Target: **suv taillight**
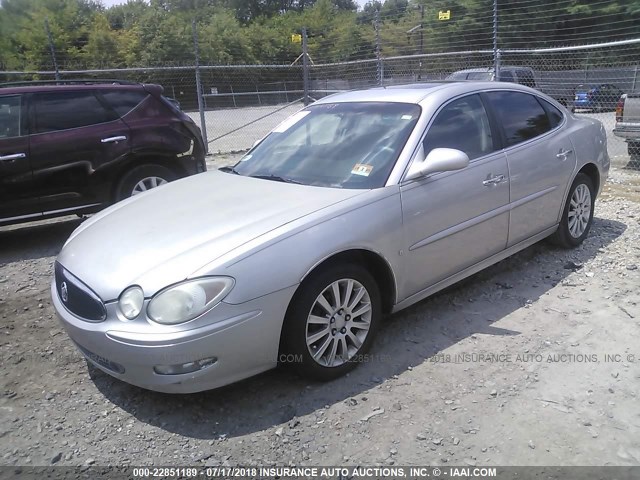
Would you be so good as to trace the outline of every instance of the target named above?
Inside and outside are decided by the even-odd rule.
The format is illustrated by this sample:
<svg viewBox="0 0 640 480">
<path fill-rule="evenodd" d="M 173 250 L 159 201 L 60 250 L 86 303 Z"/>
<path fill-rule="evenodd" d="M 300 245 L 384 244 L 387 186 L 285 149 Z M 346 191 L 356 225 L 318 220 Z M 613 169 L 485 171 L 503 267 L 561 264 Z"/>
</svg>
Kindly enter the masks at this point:
<svg viewBox="0 0 640 480">
<path fill-rule="evenodd" d="M 624 110 L 624 105 L 625 101 L 624 97 L 621 97 L 618 101 L 616 107 L 616 122 L 622 122 Z"/>
</svg>

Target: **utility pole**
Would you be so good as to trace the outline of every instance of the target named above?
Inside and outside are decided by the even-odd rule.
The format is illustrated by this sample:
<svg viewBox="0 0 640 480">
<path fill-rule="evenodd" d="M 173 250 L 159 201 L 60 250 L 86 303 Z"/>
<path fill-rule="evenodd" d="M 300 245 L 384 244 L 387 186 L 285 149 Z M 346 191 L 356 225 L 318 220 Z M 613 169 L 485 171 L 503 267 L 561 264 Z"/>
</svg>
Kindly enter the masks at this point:
<svg viewBox="0 0 640 480">
<path fill-rule="evenodd" d="M 306 107 L 309 103 L 309 62 L 307 46 L 307 32 L 306 27 L 302 27 L 302 40 L 303 72 L 303 98 L 304 104 Z"/>
<path fill-rule="evenodd" d="M 200 72 L 199 46 L 196 21 L 193 18 L 192 22 L 192 26 L 195 61 L 195 71 L 196 87 L 198 106 L 200 117 L 201 130 L 206 154 L 208 154 L 208 145 L 207 132 L 204 108 L 203 95 Z"/>
<path fill-rule="evenodd" d="M 424 53 L 423 49 L 424 45 L 424 34 L 423 36 L 424 28 L 424 6 L 422 3 L 419 8 L 420 8 L 420 54 Z"/>
<path fill-rule="evenodd" d="M 55 49 L 47 17 L 45 17 L 44 23 L 46 32 L 48 39 L 50 51 L 55 72 L 55 80 L 58 81 L 60 80 L 59 70 L 56 58 Z"/>
<path fill-rule="evenodd" d="M 384 67 L 382 61 L 381 55 L 380 34 L 380 29 L 379 10 L 375 10 L 375 19 L 374 23 L 375 33 L 375 40 L 376 44 L 375 51 L 377 63 L 377 70 L 376 75 L 377 85 L 383 85 L 384 71 Z"/>
<path fill-rule="evenodd" d="M 498 5 L 497 0 L 493 0 L 493 49 L 494 71 L 494 80 L 499 82 L 500 76 L 500 52 L 498 48 Z"/>
</svg>

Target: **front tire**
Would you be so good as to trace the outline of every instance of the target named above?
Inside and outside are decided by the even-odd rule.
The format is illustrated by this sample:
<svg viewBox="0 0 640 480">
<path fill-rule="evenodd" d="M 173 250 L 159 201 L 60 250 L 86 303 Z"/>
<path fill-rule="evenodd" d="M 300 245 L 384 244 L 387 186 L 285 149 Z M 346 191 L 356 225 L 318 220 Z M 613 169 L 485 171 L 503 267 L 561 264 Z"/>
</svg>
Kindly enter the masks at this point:
<svg viewBox="0 0 640 480">
<path fill-rule="evenodd" d="M 176 175 L 168 168 L 160 165 L 148 164 L 139 166 L 126 173 L 121 180 L 117 188 L 116 197 L 118 201 L 165 184 L 176 179 Z"/>
<path fill-rule="evenodd" d="M 380 294 L 376 282 L 366 269 L 356 264 L 344 264 L 331 266 L 311 275 L 301 284 L 288 309 L 283 328 L 283 346 L 287 354 L 293 354 L 295 368 L 302 376 L 324 381 L 340 377 L 367 359 L 366 354 L 374 338 L 382 316 Z"/>
<path fill-rule="evenodd" d="M 567 248 L 574 248 L 581 244 L 587 236 L 591 228 L 594 210 L 595 197 L 596 193 L 592 180 L 585 173 L 579 173 L 576 177 L 570 189 L 561 220 L 557 231 L 550 237 L 553 242 L 562 247 Z"/>
</svg>

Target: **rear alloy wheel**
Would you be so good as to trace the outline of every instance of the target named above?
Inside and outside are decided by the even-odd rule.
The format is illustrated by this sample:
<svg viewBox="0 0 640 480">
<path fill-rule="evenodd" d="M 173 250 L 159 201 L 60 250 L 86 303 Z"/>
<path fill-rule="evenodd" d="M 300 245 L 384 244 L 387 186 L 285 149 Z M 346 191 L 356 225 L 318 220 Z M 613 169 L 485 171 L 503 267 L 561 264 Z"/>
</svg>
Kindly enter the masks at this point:
<svg viewBox="0 0 640 480">
<path fill-rule="evenodd" d="M 592 224 L 594 210 L 595 196 L 595 189 L 592 181 L 585 173 L 579 173 L 572 184 L 562 217 L 557 231 L 551 236 L 551 240 L 555 243 L 566 248 L 572 248 L 581 244 L 588 234 Z"/>
<path fill-rule="evenodd" d="M 143 165 L 135 168 L 126 174 L 122 179 L 119 185 L 116 197 L 120 200 L 143 193 L 151 189 L 156 188 L 169 182 L 175 179 L 176 175 L 172 171 L 165 167 L 160 165 L 153 165 Z"/>
<path fill-rule="evenodd" d="M 375 335 L 381 316 L 381 306 L 379 290 L 374 280 L 366 269 L 357 265 L 336 265 L 313 276 L 303 282 L 288 311 L 283 333 L 287 352 L 293 354 L 296 359 L 295 367 L 304 376 L 322 380 L 328 380 L 339 377 L 367 359 L 364 355 L 368 350 Z"/>
</svg>

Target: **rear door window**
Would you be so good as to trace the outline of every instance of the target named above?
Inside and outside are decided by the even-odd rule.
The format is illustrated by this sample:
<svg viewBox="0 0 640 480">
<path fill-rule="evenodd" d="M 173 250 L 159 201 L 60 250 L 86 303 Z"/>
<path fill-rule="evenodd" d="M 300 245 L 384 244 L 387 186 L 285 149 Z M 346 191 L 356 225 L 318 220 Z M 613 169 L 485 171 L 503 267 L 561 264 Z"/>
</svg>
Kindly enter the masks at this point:
<svg viewBox="0 0 640 480">
<path fill-rule="evenodd" d="M 543 106 L 547 112 L 550 123 L 550 128 L 552 129 L 557 127 L 563 120 L 564 116 L 561 111 L 554 106 L 550 103 L 542 99 L 538 99 Z"/>
<path fill-rule="evenodd" d="M 529 140 L 545 133 L 552 128 L 547 114 L 535 96 L 526 93 L 507 91 L 500 91 L 496 92 L 487 92 L 487 96 L 496 115 L 499 123 L 503 127 L 507 147 Z"/>
<path fill-rule="evenodd" d="M 104 123 L 117 119 L 115 113 L 105 108 L 92 91 L 84 90 L 75 92 L 55 92 L 38 94 L 34 95 L 34 102 L 36 133 L 44 133 L 69 129 Z"/>
<path fill-rule="evenodd" d="M 147 92 L 126 90 L 106 90 L 99 93 L 121 118 L 132 110 L 144 100 L 147 96 Z"/>
<path fill-rule="evenodd" d="M 21 128 L 22 122 L 21 95 L 13 95 L 11 96 L 0 96 L 0 139 L 7 138 L 17 137 L 22 135 Z"/>
</svg>

